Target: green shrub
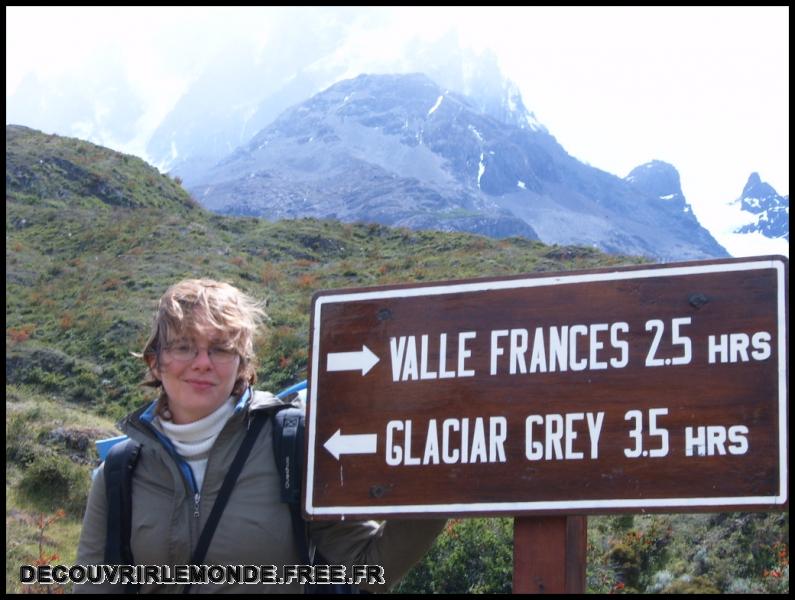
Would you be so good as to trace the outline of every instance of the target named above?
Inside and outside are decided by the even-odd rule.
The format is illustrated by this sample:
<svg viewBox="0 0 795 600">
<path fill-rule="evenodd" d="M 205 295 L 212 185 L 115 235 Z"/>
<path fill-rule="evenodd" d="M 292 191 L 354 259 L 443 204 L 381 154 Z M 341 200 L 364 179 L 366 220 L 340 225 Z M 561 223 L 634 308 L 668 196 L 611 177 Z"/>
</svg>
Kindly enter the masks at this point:
<svg viewBox="0 0 795 600">
<path fill-rule="evenodd" d="M 512 588 L 513 560 L 513 519 L 507 518 L 451 520 L 421 563 L 414 567 L 395 590 L 401 593 L 510 593 Z"/>
<path fill-rule="evenodd" d="M 11 412 L 7 414 L 6 423 L 6 457 L 7 461 L 16 463 L 24 467 L 30 465 L 35 459 L 37 452 L 37 448 L 30 424 L 30 415 L 18 412 Z"/>
<path fill-rule="evenodd" d="M 75 464 L 69 459 L 51 452 L 43 452 L 37 455 L 22 477 L 19 484 L 19 492 L 40 512 L 54 512 L 61 508 L 71 515 L 80 517 L 84 509 L 90 482 L 86 469 Z"/>
</svg>

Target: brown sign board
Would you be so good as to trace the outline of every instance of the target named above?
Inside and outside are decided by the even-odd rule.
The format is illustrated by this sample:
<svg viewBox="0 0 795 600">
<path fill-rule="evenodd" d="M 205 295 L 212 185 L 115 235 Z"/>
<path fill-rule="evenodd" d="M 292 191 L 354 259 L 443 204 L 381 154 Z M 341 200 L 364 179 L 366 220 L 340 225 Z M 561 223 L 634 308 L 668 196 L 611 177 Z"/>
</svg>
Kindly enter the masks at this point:
<svg viewBox="0 0 795 600">
<path fill-rule="evenodd" d="M 438 283 L 317 292 L 312 301 L 304 511 L 308 519 L 369 518 L 440 515 L 524 515 L 782 509 L 788 507 L 788 363 L 787 359 L 788 259 L 778 256 L 766 256 Z"/>
</svg>

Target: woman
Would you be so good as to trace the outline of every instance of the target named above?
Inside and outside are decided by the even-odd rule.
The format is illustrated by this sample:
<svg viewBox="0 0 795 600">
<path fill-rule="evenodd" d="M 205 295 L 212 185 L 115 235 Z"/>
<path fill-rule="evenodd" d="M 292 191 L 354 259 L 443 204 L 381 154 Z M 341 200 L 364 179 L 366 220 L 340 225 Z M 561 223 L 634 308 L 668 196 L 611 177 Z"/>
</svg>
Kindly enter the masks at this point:
<svg viewBox="0 0 795 600">
<path fill-rule="evenodd" d="M 152 332 L 141 356 L 149 369 L 146 384 L 161 388 L 159 400 L 127 416 L 120 425 L 125 434 L 143 445 L 133 474 L 131 548 L 136 565 L 187 565 L 252 416 L 259 411 L 271 411 L 282 402 L 269 393 L 251 391 L 256 378 L 252 340 L 264 314 L 254 301 L 233 286 L 210 280 L 185 280 L 169 288 L 160 300 Z M 283 566 L 303 563 L 295 541 L 289 508 L 280 498 L 280 480 L 273 454 L 272 419 L 268 419 L 254 444 L 213 535 L 203 565 L 276 565 L 278 577 Z M 445 523 L 439 520 L 418 521 L 360 522 L 313 522 L 308 525 L 309 537 L 330 564 L 361 564 L 382 565 L 385 585 L 360 586 L 371 591 L 385 591 L 399 580 L 429 547 Z M 78 565 L 104 563 L 107 509 L 103 469 L 99 470 L 92 484 L 78 549 Z M 191 592 L 303 592 L 303 585 L 297 581 L 290 584 L 194 584 Z M 141 585 L 140 592 L 182 592 L 183 585 Z M 109 584 L 75 586 L 78 591 L 103 593 L 123 590 Z"/>
</svg>

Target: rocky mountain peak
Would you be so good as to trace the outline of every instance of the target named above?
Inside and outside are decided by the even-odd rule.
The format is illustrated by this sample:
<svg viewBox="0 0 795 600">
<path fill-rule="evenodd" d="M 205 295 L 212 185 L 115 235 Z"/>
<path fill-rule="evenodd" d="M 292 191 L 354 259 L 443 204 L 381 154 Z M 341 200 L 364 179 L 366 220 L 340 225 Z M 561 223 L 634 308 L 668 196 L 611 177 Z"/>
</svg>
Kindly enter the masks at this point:
<svg viewBox="0 0 795 600">
<path fill-rule="evenodd" d="M 673 165 L 659 160 L 654 160 L 634 168 L 625 179 L 634 185 L 657 197 L 665 197 L 673 195 L 682 196 L 681 186 L 679 173 Z"/>
<path fill-rule="evenodd" d="M 682 191 L 681 186 L 680 176 L 676 168 L 671 164 L 658 160 L 653 160 L 634 168 L 625 179 L 635 187 L 660 200 L 666 208 L 676 213 L 682 213 L 696 221 L 691 206 L 687 201 Z"/>
<path fill-rule="evenodd" d="M 743 209 L 752 212 L 760 212 L 766 209 L 762 207 L 769 202 L 765 202 L 776 198 L 778 195 L 775 189 L 767 183 L 762 181 L 758 173 L 752 172 L 744 187 L 741 200 Z"/>
<path fill-rule="evenodd" d="M 745 224 L 735 229 L 734 233 L 760 233 L 769 238 L 780 238 L 789 240 L 789 196 L 780 196 L 772 186 L 762 180 L 758 173 L 752 172 L 744 187 L 741 197 L 733 202 L 735 206 L 739 203 L 741 214 L 746 215 Z"/>
</svg>

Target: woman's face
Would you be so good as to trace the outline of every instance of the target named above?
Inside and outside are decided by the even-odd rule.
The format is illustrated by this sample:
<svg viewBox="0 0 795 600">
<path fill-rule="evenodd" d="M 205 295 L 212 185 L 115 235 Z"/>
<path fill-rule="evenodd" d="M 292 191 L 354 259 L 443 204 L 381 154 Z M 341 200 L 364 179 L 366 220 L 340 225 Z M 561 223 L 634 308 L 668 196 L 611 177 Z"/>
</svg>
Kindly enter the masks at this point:
<svg viewBox="0 0 795 600">
<path fill-rule="evenodd" d="M 209 415 L 222 405 L 231 395 L 239 369 L 241 359 L 228 338 L 222 331 L 215 331 L 208 334 L 198 332 L 171 340 L 160 353 L 158 365 L 154 360 L 150 364 L 153 374 L 161 381 L 168 396 L 168 406 L 175 424 L 191 423 Z"/>
</svg>

